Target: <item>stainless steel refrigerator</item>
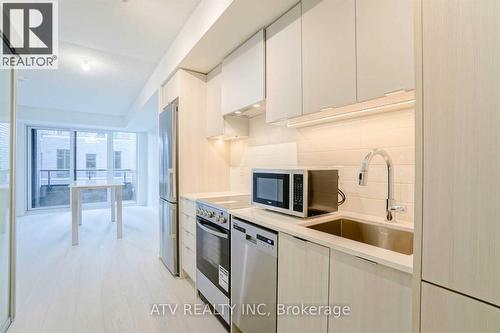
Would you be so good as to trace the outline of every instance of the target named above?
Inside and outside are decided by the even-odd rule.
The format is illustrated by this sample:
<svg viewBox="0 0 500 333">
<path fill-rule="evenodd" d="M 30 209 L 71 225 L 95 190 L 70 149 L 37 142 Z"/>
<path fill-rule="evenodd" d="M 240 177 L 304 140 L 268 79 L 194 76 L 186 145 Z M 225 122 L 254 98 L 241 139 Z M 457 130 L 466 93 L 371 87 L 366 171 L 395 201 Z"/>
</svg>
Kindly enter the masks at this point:
<svg viewBox="0 0 500 333">
<path fill-rule="evenodd" d="M 177 130 L 178 108 L 178 102 L 174 101 L 166 107 L 159 115 L 159 145 L 160 151 L 159 166 L 160 198 L 159 202 L 160 230 L 160 258 L 165 265 L 174 276 L 179 275 L 178 214 L 178 134 Z"/>
</svg>

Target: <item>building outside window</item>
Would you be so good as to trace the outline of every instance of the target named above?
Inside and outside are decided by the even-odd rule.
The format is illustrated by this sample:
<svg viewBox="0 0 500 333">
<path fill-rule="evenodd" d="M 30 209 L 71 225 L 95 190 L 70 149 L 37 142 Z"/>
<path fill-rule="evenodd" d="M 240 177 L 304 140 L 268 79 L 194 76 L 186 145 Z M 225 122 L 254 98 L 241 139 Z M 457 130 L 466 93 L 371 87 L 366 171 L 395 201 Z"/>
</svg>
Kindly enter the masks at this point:
<svg viewBox="0 0 500 333">
<path fill-rule="evenodd" d="M 59 170 L 56 175 L 60 178 L 69 178 L 70 160 L 70 150 L 68 149 L 57 149 L 57 160 L 56 162 L 58 171 Z"/>
<path fill-rule="evenodd" d="M 86 157 L 86 168 L 87 174 L 89 179 L 94 178 L 95 178 L 96 174 L 96 172 L 92 170 L 95 169 L 96 169 L 96 154 L 88 154 L 87 152 Z"/>
<path fill-rule="evenodd" d="M 123 200 L 128 201 L 135 201 L 137 184 L 137 137 L 136 133 L 116 132 L 81 131 L 58 129 L 33 128 L 29 128 L 29 136 L 30 174 L 29 178 L 30 190 L 29 209 L 37 208 L 69 206 L 70 202 L 69 183 L 75 180 L 105 180 L 111 175 L 114 179 L 124 183 Z M 82 195 L 82 203 L 105 203 L 110 200 L 106 189 L 84 191 Z"/>
<path fill-rule="evenodd" d="M 114 151 L 113 154 L 113 165 L 114 169 L 121 169 L 122 167 L 122 159 L 121 161 L 122 152 L 120 151 Z"/>
</svg>

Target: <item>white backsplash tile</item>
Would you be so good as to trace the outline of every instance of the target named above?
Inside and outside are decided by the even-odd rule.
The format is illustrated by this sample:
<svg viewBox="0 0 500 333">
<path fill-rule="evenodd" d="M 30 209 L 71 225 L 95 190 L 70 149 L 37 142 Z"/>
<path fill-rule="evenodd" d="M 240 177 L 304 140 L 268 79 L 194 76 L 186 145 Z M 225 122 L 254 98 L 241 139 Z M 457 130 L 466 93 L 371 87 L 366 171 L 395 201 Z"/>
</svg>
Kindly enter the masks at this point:
<svg viewBox="0 0 500 333">
<path fill-rule="evenodd" d="M 407 206 L 408 212 L 404 214 L 397 214 L 396 219 L 412 223 L 413 217 L 415 161 L 414 140 L 414 110 L 402 110 L 389 113 L 296 129 L 283 126 L 265 124 L 265 115 L 250 119 L 250 139 L 231 142 L 230 174 L 232 190 L 250 192 L 250 173 L 252 167 L 286 167 L 309 166 L 339 167 L 340 173 L 340 186 L 347 195 L 347 200 L 340 210 L 384 217 L 387 192 L 387 170 L 384 160 L 376 156 L 369 167 L 368 182 L 366 186 L 359 186 L 357 182 L 360 162 L 371 149 L 378 148 L 384 149 L 390 154 L 394 164 L 394 198 L 397 203 Z"/>
</svg>

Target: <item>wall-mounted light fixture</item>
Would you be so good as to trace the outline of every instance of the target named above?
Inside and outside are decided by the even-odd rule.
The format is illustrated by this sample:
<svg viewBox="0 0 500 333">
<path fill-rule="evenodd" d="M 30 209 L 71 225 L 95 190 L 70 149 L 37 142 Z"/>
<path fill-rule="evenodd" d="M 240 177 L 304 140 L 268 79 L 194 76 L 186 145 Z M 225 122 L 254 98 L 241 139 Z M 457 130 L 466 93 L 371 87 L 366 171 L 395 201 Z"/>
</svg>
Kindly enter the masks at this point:
<svg viewBox="0 0 500 333">
<path fill-rule="evenodd" d="M 414 91 L 400 91 L 388 94 L 383 97 L 344 106 L 340 107 L 332 107 L 324 108 L 317 112 L 307 114 L 287 120 L 287 127 L 305 127 L 330 122 L 366 116 L 380 113 L 405 109 L 414 108 L 415 102 L 415 95 Z"/>
</svg>

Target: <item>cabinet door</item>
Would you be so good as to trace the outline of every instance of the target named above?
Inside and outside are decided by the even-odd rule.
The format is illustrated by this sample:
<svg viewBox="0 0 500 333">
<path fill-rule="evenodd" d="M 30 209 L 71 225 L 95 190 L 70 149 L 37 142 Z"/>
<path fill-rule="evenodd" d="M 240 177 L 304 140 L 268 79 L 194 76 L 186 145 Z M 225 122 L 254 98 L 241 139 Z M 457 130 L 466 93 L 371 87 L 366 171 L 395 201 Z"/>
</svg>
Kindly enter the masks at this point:
<svg viewBox="0 0 500 333">
<path fill-rule="evenodd" d="M 500 1 L 479 1 L 460 0 L 452 2 L 442 1 L 423 1 L 423 117 L 424 121 L 423 138 L 423 212 L 422 279 L 427 281 L 500 306 L 500 131 L 500 99 L 498 95 L 500 84 Z"/>
<path fill-rule="evenodd" d="M 329 248 L 296 238 L 287 234 L 280 233 L 279 238 L 278 267 L 278 304 L 291 305 L 309 304 L 312 305 L 328 305 L 329 271 Z M 328 320 L 327 316 L 302 316 L 284 315 L 278 315 L 277 332 L 327 332 Z"/>
<path fill-rule="evenodd" d="M 223 134 L 224 126 L 224 120 L 222 115 L 221 106 L 221 64 L 214 69 L 207 75 L 207 114 L 206 127 L 207 125 L 206 133 L 207 137 L 211 137 L 218 136 Z"/>
<path fill-rule="evenodd" d="M 355 39 L 355 0 L 302 0 L 302 45 L 303 67 L 303 113 L 315 112 L 326 107 L 336 107 L 356 103 L 356 72 Z"/>
<path fill-rule="evenodd" d="M 421 329 L 422 332 L 434 332 L 438 333 L 445 332 L 500 332 L 500 309 L 495 307 L 439 287 L 422 282 Z"/>
<path fill-rule="evenodd" d="M 301 47 L 301 4 L 299 3 L 270 26 L 266 30 L 266 122 L 272 122 L 302 115 L 302 59 L 301 55 L 302 51 Z"/>
<path fill-rule="evenodd" d="M 222 61 L 222 111 L 223 115 L 252 106 L 253 104 L 262 102 L 265 98 L 265 49 L 264 32 L 262 29 Z"/>
<path fill-rule="evenodd" d="M 413 10 L 414 4 L 412 0 L 356 0 L 356 32 L 357 54 L 357 100 L 362 101 L 383 96 L 387 93 L 402 90 L 414 90 L 414 32 L 413 27 L 414 23 Z"/>
<path fill-rule="evenodd" d="M 411 332 L 412 277 L 410 275 L 355 256 L 332 250 L 331 255 L 331 263 L 330 306 L 349 305 L 351 312 L 349 316 L 343 316 L 339 318 L 330 317 L 329 332 Z"/>
</svg>

